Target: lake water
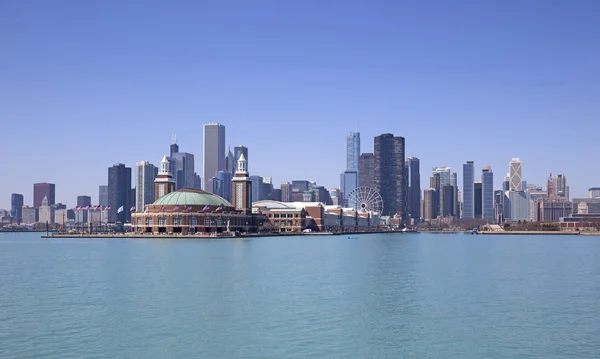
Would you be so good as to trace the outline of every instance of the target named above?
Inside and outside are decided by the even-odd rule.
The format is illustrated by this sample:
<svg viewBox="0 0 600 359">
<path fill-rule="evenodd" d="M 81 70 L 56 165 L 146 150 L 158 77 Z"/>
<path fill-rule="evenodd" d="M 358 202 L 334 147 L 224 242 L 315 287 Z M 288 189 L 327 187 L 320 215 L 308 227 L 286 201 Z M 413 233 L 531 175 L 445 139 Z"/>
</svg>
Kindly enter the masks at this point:
<svg viewBox="0 0 600 359">
<path fill-rule="evenodd" d="M 246 240 L 40 239 L 38 233 L 0 235 L 0 358 L 446 358 L 600 358 L 600 237 L 570 236 L 491 236 L 418 234 L 362 235 L 358 239 L 330 236 L 258 238 Z"/>
</svg>

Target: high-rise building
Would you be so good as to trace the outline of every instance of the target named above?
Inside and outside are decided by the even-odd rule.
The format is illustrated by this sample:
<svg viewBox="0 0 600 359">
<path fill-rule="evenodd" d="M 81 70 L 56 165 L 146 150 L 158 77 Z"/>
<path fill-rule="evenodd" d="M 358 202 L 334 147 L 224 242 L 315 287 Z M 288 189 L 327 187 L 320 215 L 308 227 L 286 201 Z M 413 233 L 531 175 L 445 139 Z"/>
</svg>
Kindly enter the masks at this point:
<svg viewBox="0 0 600 359">
<path fill-rule="evenodd" d="M 375 174 L 375 190 L 382 196 L 383 202 L 383 211 L 382 215 L 393 215 L 398 214 L 402 220 L 406 220 L 406 206 L 405 153 L 405 139 L 402 137 L 396 137 L 392 134 L 383 134 L 374 138 Z"/>
<path fill-rule="evenodd" d="M 459 195 L 458 180 L 458 176 L 456 172 L 452 172 L 450 176 L 450 184 L 453 188 L 454 193 L 453 198 L 454 217 L 460 217 L 460 208 Z"/>
<path fill-rule="evenodd" d="M 46 197 L 49 205 L 55 205 L 55 184 L 49 183 L 35 183 L 34 185 L 33 202 L 33 206 L 36 208 L 40 207 L 44 198 Z"/>
<path fill-rule="evenodd" d="M 509 164 L 509 191 L 523 191 L 522 184 L 522 163 L 519 158 L 513 158 Z"/>
<path fill-rule="evenodd" d="M 360 142 L 360 133 L 356 132 L 352 132 L 349 136 L 346 137 L 346 170 L 359 172 Z"/>
<path fill-rule="evenodd" d="M 204 150 L 203 154 L 204 158 L 203 164 L 204 166 L 203 170 L 204 188 L 208 189 L 208 180 L 216 176 L 217 172 L 220 170 L 225 170 L 225 126 L 218 123 L 212 122 L 204 125 Z"/>
<path fill-rule="evenodd" d="M 310 187 L 310 182 L 306 180 L 293 180 L 292 183 L 292 188 L 298 191 L 303 192 L 308 191 Z"/>
<path fill-rule="evenodd" d="M 158 174 L 158 168 L 149 162 L 147 161 L 136 162 L 136 173 L 135 186 L 136 184 L 135 202 L 136 212 L 143 212 L 147 204 L 151 204 L 158 198 L 155 198 L 155 187 L 154 182 Z"/>
<path fill-rule="evenodd" d="M 252 187 L 252 202 L 256 202 L 262 200 L 263 180 L 264 179 L 260 176 L 254 175 L 253 176 L 249 176 L 249 180 L 251 181 Z"/>
<path fill-rule="evenodd" d="M 562 174 L 558 174 L 555 180 L 556 184 L 557 196 L 561 198 L 566 199 L 568 200 L 569 196 L 569 192 L 567 184 L 566 176 Z"/>
<path fill-rule="evenodd" d="M 216 178 L 220 181 L 222 190 L 221 191 L 218 195 L 225 199 L 226 200 L 231 203 L 232 199 L 231 188 L 232 190 L 232 172 L 226 171 L 218 171 L 217 174 Z"/>
<path fill-rule="evenodd" d="M 249 178 L 245 156 L 242 154 L 238 161 L 237 170 L 233 179 L 232 180 L 232 195 L 234 208 L 241 211 L 245 214 L 251 213 L 252 209 L 252 183 Z"/>
<path fill-rule="evenodd" d="M 493 174 L 491 166 L 487 166 L 482 169 L 482 178 L 481 176 L 483 202 L 482 206 L 483 218 L 489 221 L 494 221 L 494 199 L 493 178 Z"/>
<path fill-rule="evenodd" d="M 494 220 L 496 224 L 501 224 L 503 223 L 505 218 L 504 217 L 505 210 L 504 209 L 505 197 L 507 192 L 503 190 L 497 190 L 495 191 L 494 192 Z"/>
<path fill-rule="evenodd" d="M 479 219 L 483 218 L 483 189 L 482 182 L 480 181 L 475 181 L 474 184 L 474 218 L 478 218 Z"/>
<path fill-rule="evenodd" d="M 22 208 L 24 204 L 24 198 L 22 194 L 12 193 L 11 196 L 11 218 L 12 216 L 15 220 L 16 218 L 17 223 L 21 223 L 23 217 L 22 212 Z"/>
<path fill-rule="evenodd" d="M 201 190 L 202 188 L 202 180 L 200 176 L 195 172 L 194 173 L 194 183 L 193 188 L 196 189 Z"/>
<path fill-rule="evenodd" d="M 430 179 L 430 188 L 435 190 L 432 195 L 431 208 L 432 206 L 432 218 L 436 218 L 441 215 L 440 204 L 441 186 L 440 173 L 433 173 Z"/>
<path fill-rule="evenodd" d="M 125 223 L 129 221 L 131 217 L 130 208 L 134 201 L 131 197 L 131 186 L 132 182 L 131 175 L 131 168 L 125 166 L 124 164 L 118 163 L 108 168 L 108 194 L 109 218 L 110 222 L 118 222 Z"/>
<path fill-rule="evenodd" d="M 173 155 L 179 152 L 179 147 L 176 140 L 176 136 L 174 132 L 173 136 L 173 140 L 171 145 L 170 146 L 170 157 L 173 157 Z"/>
<path fill-rule="evenodd" d="M 439 173 L 439 177 L 440 181 L 439 188 L 435 188 L 438 192 L 439 196 L 439 210 L 440 212 L 436 215 L 445 216 L 449 216 L 449 213 L 445 213 L 443 209 L 449 209 L 450 207 L 445 206 L 443 201 L 445 196 L 443 192 L 445 187 L 451 184 L 451 175 L 450 168 L 445 166 L 440 167 L 433 167 L 432 173 Z"/>
<path fill-rule="evenodd" d="M 271 200 L 281 202 L 282 200 L 282 193 L 281 189 L 275 188 L 274 187 L 271 191 Z"/>
<path fill-rule="evenodd" d="M 240 156 L 243 154 L 247 164 L 249 164 L 248 148 L 242 145 L 239 145 L 234 147 L 234 164 L 233 162 L 234 168 L 234 172 L 237 171 L 237 166 Z"/>
<path fill-rule="evenodd" d="M 344 207 L 348 205 L 348 199 L 352 192 L 358 188 L 358 172 L 346 170 L 340 176 L 340 188 L 344 199 L 343 203 Z"/>
<path fill-rule="evenodd" d="M 547 198 L 551 199 L 555 199 L 557 196 L 557 190 L 554 176 L 553 176 L 551 172 L 547 180 Z"/>
<path fill-rule="evenodd" d="M 54 206 L 49 205 L 48 197 L 44 197 L 38 210 L 38 217 L 39 217 L 38 221 L 41 223 L 46 223 L 50 224 L 50 225 L 55 223 L 55 218 L 54 214 L 55 209 Z"/>
<path fill-rule="evenodd" d="M 284 202 L 292 202 L 292 195 L 293 189 L 292 184 L 288 182 L 285 182 L 280 185 L 281 193 L 281 201 Z"/>
<path fill-rule="evenodd" d="M 232 173 L 235 171 L 235 166 L 236 160 L 233 153 L 229 147 L 228 149 L 225 156 L 225 171 Z"/>
<path fill-rule="evenodd" d="M 373 153 L 364 153 L 360 155 L 358 165 L 358 174 L 359 178 L 358 182 L 358 186 L 362 187 L 375 188 L 374 177 L 374 168 L 375 158 Z"/>
<path fill-rule="evenodd" d="M 442 187 L 442 191 L 441 192 L 444 198 L 440 201 L 444 206 L 441 211 L 445 216 L 455 216 L 454 207 L 455 200 L 454 199 L 454 193 L 455 195 L 454 187 L 448 184 Z"/>
<path fill-rule="evenodd" d="M 108 185 L 100 185 L 99 188 L 99 205 L 103 207 L 109 206 L 108 205 Z"/>
<path fill-rule="evenodd" d="M 408 188 L 407 193 L 407 199 L 408 215 L 418 223 L 421 217 L 420 204 L 421 200 L 420 169 L 420 160 L 415 157 L 407 157 L 405 165 L 408 170 L 406 187 Z"/>
<path fill-rule="evenodd" d="M 187 188 L 194 188 L 195 184 L 196 175 L 195 170 L 195 158 L 194 154 L 189 153 L 185 152 L 176 152 L 168 159 L 170 164 L 171 169 L 176 185 L 176 190 Z"/>
<path fill-rule="evenodd" d="M 91 197 L 89 196 L 83 195 L 79 195 L 81 196 L 77 196 L 77 207 L 82 207 L 91 206 Z"/>
<path fill-rule="evenodd" d="M 431 188 L 424 190 L 423 202 L 424 202 L 423 216 L 425 220 L 430 220 L 436 218 L 434 214 L 435 208 L 434 210 L 435 194 L 436 190 Z"/>
<path fill-rule="evenodd" d="M 591 198 L 600 198 L 600 187 L 593 187 L 588 189 L 588 197 Z"/>
<path fill-rule="evenodd" d="M 22 210 L 22 222 L 20 223 L 29 224 L 33 224 L 37 222 L 38 220 L 38 208 L 23 205 Z"/>
<path fill-rule="evenodd" d="M 475 218 L 474 213 L 475 209 L 474 196 L 474 161 L 467 161 L 466 164 L 463 164 L 463 199 L 462 203 L 463 209 L 463 218 Z"/>
</svg>

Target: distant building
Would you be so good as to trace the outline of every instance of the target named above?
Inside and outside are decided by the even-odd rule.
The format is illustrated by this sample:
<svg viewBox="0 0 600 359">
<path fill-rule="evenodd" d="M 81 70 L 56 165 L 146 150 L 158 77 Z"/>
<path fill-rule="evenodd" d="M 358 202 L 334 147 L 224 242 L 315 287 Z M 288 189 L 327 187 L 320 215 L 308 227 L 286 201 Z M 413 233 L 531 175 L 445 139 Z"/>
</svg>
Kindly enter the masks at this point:
<svg viewBox="0 0 600 359">
<path fill-rule="evenodd" d="M 231 172 L 229 173 L 234 173 L 236 165 L 235 166 L 236 161 L 235 157 L 233 153 L 229 147 L 228 149 L 225 156 L 225 167 L 224 171 Z"/>
<path fill-rule="evenodd" d="M 593 187 L 588 189 L 588 194 L 589 198 L 600 198 L 600 187 Z"/>
<path fill-rule="evenodd" d="M 375 137 L 374 142 L 375 170 L 375 190 L 381 195 L 383 202 L 383 211 L 382 215 L 389 216 L 398 215 L 402 221 L 407 218 L 406 211 L 406 201 L 405 156 L 405 139 L 402 137 L 396 137 L 392 134 L 387 133 Z"/>
<path fill-rule="evenodd" d="M 474 161 L 467 161 L 463 166 L 463 187 L 462 191 L 463 199 L 462 203 L 463 209 L 463 218 L 475 218 L 474 185 Z"/>
<path fill-rule="evenodd" d="M 23 219 L 22 208 L 24 204 L 24 198 L 22 194 L 12 193 L 11 196 L 11 217 L 15 218 L 16 223 L 22 223 Z"/>
<path fill-rule="evenodd" d="M 504 206 L 505 202 L 505 195 L 506 191 L 501 190 L 498 190 L 494 191 L 494 220 L 496 224 L 501 224 L 504 222 L 505 218 L 504 214 L 505 212 Z"/>
<path fill-rule="evenodd" d="M 216 176 L 217 172 L 220 170 L 225 170 L 225 126 L 218 123 L 212 122 L 204 125 L 204 149 L 203 153 L 204 157 L 203 165 L 204 165 L 202 178 L 203 177 L 205 181 L 204 188 L 210 188 L 208 185 L 208 180 Z"/>
<path fill-rule="evenodd" d="M 431 188 L 424 190 L 424 212 L 423 216 L 425 220 L 431 220 L 435 218 L 436 218 L 434 211 L 435 209 L 434 207 L 436 194 L 436 190 Z"/>
<path fill-rule="evenodd" d="M 169 157 L 173 157 L 174 154 L 179 152 L 179 147 L 176 140 L 176 136 L 177 135 L 173 134 L 173 141 L 171 145 L 170 146 L 170 152 Z"/>
<path fill-rule="evenodd" d="M 454 192 L 454 216 L 458 218 L 459 218 L 461 214 L 460 211 L 460 206 L 458 182 L 458 176 L 456 172 L 452 172 L 450 176 L 450 184 L 453 188 Z"/>
<path fill-rule="evenodd" d="M 573 213 L 578 214 L 583 214 L 583 212 L 579 212 L 580 208 L 585 208 L 585 214 L 600 214 L 600 198 L 572 198 L 573 208 Z"/>
<path fill-rule="evenodd" d="M 270 177 L 263 177 L 262 191 L 261 196 L 261 200 L 271 200 L 271 193 L 273 189 L 273 185 L 270 181 Z"/>
<path fill-rule="evenodd" d="M 282 200 L 282 193 L 281 189 L 273 188 L 271 191 L 271 200 L 281 202 Z"/>
<path fill-rule="evenodd" d="M 339 188 L 329 189 L 330 196 L 332 201 L 332 205 L 341 206 L 343 205 L 343 201 L 341 197 L 342 197 L 341 191 Z"/>
<path fill-rule="evenodd" d="M 450 210 L 451 206 L 446 206 L 444 203 L 444 188 L 449 185 L 451 185 L 451 172 L 449 167 L 443 166 L 438 167 L 433 167 L 432 172 L 434 174 L 439 174 L 439 186 L 435 188 L 438 193 L 438 206 L 437 210 L 440 212 L 435 215 L 444 216 L 449 216 L 449 213 L 444 212 L 444 210 Z"/>
<path fill-rule="evenodd" d="M 442 187 L 441 195 L 445 198 L 439 202 L 443 203 L 444 208 L 440 211 L 446 216 L 455 216 L 454 209 L 454 202 L 455 204 L 454 196 L 455 192 L 454 187 L 448 184 Z"/>
<path fill-rule="evenodd" d="M 232 196 L 231 192 L 232 186 L 232 180 L 233 176 L 231 172 L 227 171 L 218 171 L 217 174 L 216 178 L 221 182 L 221 186 L 222 190 L 217 194 L 230 202 L 232 201 Z"/>
<path fill-rule="evenodd" d="M 360 155 L 358 165 L 358 178 L 359 176 L 358 185 L 361 187 L 375 188 L 374 177 L 374 170 L 375 158 L 373 153 L 364 153 Z"/>
<path fill-rule="evenodd" d="M 487 166 L 482 169 L 481 183 L 482 181 L 482 198 L 483 196 L 482 211 L 483 218 L 491 222 L 494 221 L 494 203 L 493 174 L 491 166 Z"/>
<path fill-rule="evenodd" d="M 249 164 L 249 159 L 248 148 L 242 145 L 239 145 L 234 147 L 234 172 L 238 170 L 237 166 L 239 159 L 241 156 L 243 154 L 247 164 Z"/>
<path fill-rule="evenodd" d="M 360 133 L 356 132 L 357 133 L 350 133 L 350 135 L 346 137 L 346 171 L 352 171 L 359 172 L 360 143 Z"/>
<path fill-rule="evenodd" d="M 513 158 L 509 164 L 509 191 L 523 191 L 522 180 L 522 161 L 518 158 Z"/>
<path fill-rule="evenodd" d="M 507 216 L 507 220 L 509 219 L 513 222 L 529 220 L 530 216 L 530 203 L 528 198 L 526 192 L 522 191 L 508 191 L 509 195 L 510 209 L 510 216 Z"/>
<path fill-rule="evenodd" d="M 34 224 L 38 222 L 38 209 L 34 207 L 27 206 L 23 206 L 22 209 L 22 222 L 20 223 L 29 224 Z"/>
<path fill-rule="evenodd" d="M 38 214 L 38 219 L 40 223 L 47 223 L 51 225 L 55 223 L 55 212 L 54 214 L 55 209 L 54 206 L 50 206 L 47 197 L 44 197 L 40 206 L 39 205 Z"/>
<path fill-rule="evenodd" d="M 130 208 L 134 202 L 134 200 L 131 196 L 131 186 L 132 182 L 131 175 L 131 168 L 127 167 L 123 164 L 120 163 L 108 168 L 108 188 L 109 216 L 110 222 L 118 222 L 125 223 L 130 221 L 131 215 Z"/>
<path fill-rule="evenodd" d="M 406 177 L 407 181 L 406 185 L 408 189 L 407 198 L 408 215 L 418 223 L 419 219 L 422 217 L 420 209 L 421 195 L 420 160 L 415 157 L 407 157 L 405 165 L 408 169 L 408 173 Z"/>
<path fill-rule="evenodd" d="M 135 183 L 136 187 L 135 200 L 135 207 L 136 212 L 143 212 L 148 204 L 152 203 L 156 200 L 155 195 L 155 186 L 154 182 L 158 173 L 158 168 L 149 162 L 147 161 L 136 162 L 136 176 Z"/>
<path fill-rule="evenodd" d="M 565 175 L 559 174 L 558 174 L 555 179 L 557 192 L 557 196 L 564 199 L 568 200 L 569 198 L 569 188 L 567 185 L 567 180 Z"/>
<path fill-rule="evenodd" d="M 482 182 L 480 181 L 475 181 L 474 184 L 474 218 L 480 219 L 483 218 L 483 211 L 482 213 L 483 207 L 483 189 Z"/>
<path fill-rule="evenodd" d="M 292 193 L 293 189 L 292 184 L 288 182 L 285 182 L 280 185 L 281 193 L 281 201 L 284 202 L 292 202 Z"/>
<path fill-rule="evenodd" d="M 537 199 L 543 199 L 547 198 L 547 191 L 544 191 L 540 188 L 536 188 L 535 185 L 531 188 L 528 188 L 526 192 L 530 202 L 530 221 L 539 221 L 540 216 L 539 215 L 539 207 L 537 203 Z"/>
<path fill-rule="evenodd" d="M 81 196 L 77 196 L 77 206 L 80 207 L 91 206 L 91 197 L 89 196 L 83 195 L 79 195 Z"/>
<path fill-rule="evenodd" d="M 202 180 L 200 176 L 196 173 L 194 173 L 194 183 L 193 188 L 196 189 L 201 190 L 202 188 Z"/>
<path fill-rule="evenodd" d="M 310 190 L 309 189 L 310 182 L 306 180 L 293 180 L 292 183 L 292 188 L 302 192 Z"/>
<path fill-rule="evenodd" d="M 33 206 L 37 208 L 41 206 L 44 198 L 47 198 L 48 205 L 52 205 L 55 204 L 55 184 L 49 183 L 35 183 L 34 186 L 33 202 Z"/>
<path fill-rule="evenodd" d="M 543 222 L 557 222 L 563 217 L 569 217 L 573 212 L 573 208 L 572 203 L 563 199 L 540 198 L 536 200 L 536 205 L 538 208 L 538 221 Z"/>
<path fill-rule="evenodd" d="M 348 199 L 351 193 L 358 188 L 358 172 L 354 171 L 346 170 L 340 176 L 340 188 L 344 199 L 343 206 L 348 206 Z"/>
<path fill-rule="evenodd" d="M 249 176 L 249 180 L 251 181 L 252 189 L 252 202 L 257 202 L 261 200 L 262 198 L 263 182 L 263 178 L 260 176 L 252 175 L 254 176 Z"/>
<path fill-rule="evenodd" d="M 108 205 L 108 185 L 100 185 L 99 188 L 99 205 L 103 207 L 109 206 Z"/>
<path fill-rule="evenodd" d="M 185 152 L 178 152 L 173 154 L 169 159 L 171 168 L 176 185 L 176 190 L 184 188 L 193 188 L 195 185 L 196 176 L 195 167 L 195 158 L 194 154 Z"/>
</svg>

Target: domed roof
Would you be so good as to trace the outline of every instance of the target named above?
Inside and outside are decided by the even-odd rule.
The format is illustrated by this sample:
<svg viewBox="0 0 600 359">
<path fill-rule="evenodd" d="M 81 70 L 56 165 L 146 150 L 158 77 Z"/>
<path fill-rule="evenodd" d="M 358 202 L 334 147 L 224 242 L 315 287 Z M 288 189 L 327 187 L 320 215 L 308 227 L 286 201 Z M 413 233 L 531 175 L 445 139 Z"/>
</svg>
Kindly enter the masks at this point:
<svg viewBox="0 0 600 359">
<path fill-rule="evenodd" d="M 213 206 L 217 206 L 221 205 L 227 207 L 233 206 L 228 201 L 217 195 L 205 191 L 185 188 L 177 191 L 172 192 L 161 197 L 152 204 L 157 205 L 193 205 L 204 206 L 208 205 Z"/>
</svg>

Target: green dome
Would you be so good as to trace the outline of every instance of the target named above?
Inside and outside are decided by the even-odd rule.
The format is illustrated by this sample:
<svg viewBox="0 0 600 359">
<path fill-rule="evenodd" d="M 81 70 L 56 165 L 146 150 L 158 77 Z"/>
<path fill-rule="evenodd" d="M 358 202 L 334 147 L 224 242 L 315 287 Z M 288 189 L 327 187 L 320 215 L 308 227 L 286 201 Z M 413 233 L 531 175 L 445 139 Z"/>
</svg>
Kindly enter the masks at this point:
<svg viewBox="0 0 600 359">
<path fill-rule="evenodd" d="M 228 201 L 217 195 L 205 191 L 189 189 L 182 189 L 165 195 L 161 197 L 152 204 L 157 205 L 184 205 L 188 206 L 191 205 L 204 206 L 208 205 L 213 206 L 217 206 L 221 205 L 225 207 L 231 207 L 231 205 Z"/>
</svg>

